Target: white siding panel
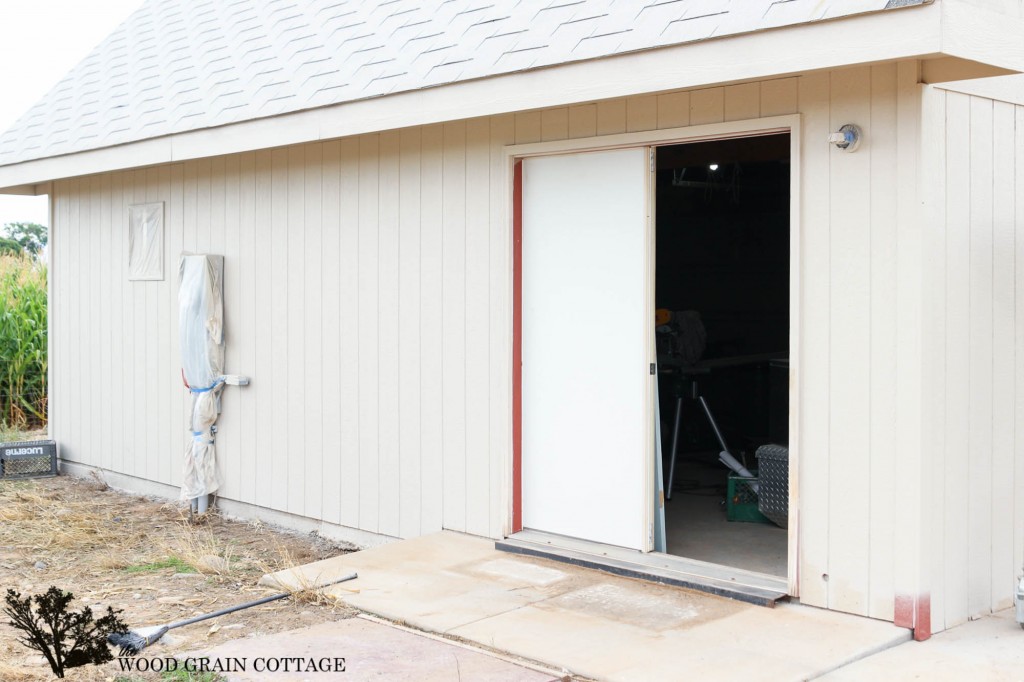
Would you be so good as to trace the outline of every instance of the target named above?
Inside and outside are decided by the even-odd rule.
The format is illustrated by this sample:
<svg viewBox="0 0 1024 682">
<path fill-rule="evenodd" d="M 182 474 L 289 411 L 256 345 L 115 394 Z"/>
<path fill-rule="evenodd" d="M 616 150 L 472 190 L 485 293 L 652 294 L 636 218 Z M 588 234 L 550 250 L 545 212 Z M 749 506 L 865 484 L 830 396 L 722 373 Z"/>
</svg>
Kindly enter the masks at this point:
<svg viewBox="0 0 1024 682">
<path fill-rule="evenodd" d="M 760 114 L 765 117 L 797 113 L 798 109 L 798 100 L 799 78 L 785 78 L 766 81 L 762 82 L 760 88 L 761 99 Z"/>
<path fill-rule="evenodd" d="M 535 111 L 516 114 L 515 117 L 516 134 L 515 141 L 517 144 L 521 144 L 540 141 L 542 134 L 542 117 L 540 112 Z M 449 127 L 445 126 L 443 128 L 447 129 Z"/>
<path fill-rule="evenodd" d="M 70 437 L 63 444 L 64 456 L 75 461 L 87 457 L 88 450 L 83 445 L 85 436 L 79 398 L 82 394 L 81 376 L 78 369 L 82 367 L 83 344 L 74 342 L 79 338 L 78 332 L 83 321 L 81 303 L 81 272 L 83 260 L 80 253 L 80 185 L 83 180 L 75 179 L 69 183 L 67 226 L 64 238 L 70 284 L 65 290 L 65 296 L 68 325 L 71 333 L 65 341 L 68 345 L 67 366 L 74 371 L 68 372 L 67 392 L 63 410 Z"/>
<path fill-rule="evenodd" d="M 165 284 L 156 284 L 153 288 L 155 296 L 154 309 L 158 319 L 158 332 L 155 341 L 159 359 L 157 380 L 155 385 L 158 392 L 156 429 L 154 433 L 155 441 L 152 456 L 157 459 L 156 480 L 169 481 L 174 463 L 171 444 L 174 437 L 180 434 L 180 423 L 174 424 L 169 417 L 172 405 L 180 396 L 184 388 L 176 380 L 180 367 L 177 339 L 177 308 L 166 304 L 169 292 L 176 292 L 176 257 L 181 249 L 171 249 L 172 233 L 180 226 L 180 187 L 175 188 L 172 180 L 176 166 L 162 166 L 159 170 L 159 183 L 155 199 L 164 202 L 164 260 Z M 237 430 L 228 429 L 229 439 L 238 439 Z M 239 456 L 237 440 L 228 440 L 234 443 L 236 462 Z M 236 281 L 232 289 L 237 300 L 239 287 Z M 230 470 L 238 470 L 237 464 Z"/>
<path fill-rule="evenodd" d="M 569 110 L 565 107 L 541 111 L 541 139 L 544 141 L 559 140 L 566 139 L 569 135 Z M 477 119 L 469 124 L 472 125 L 481 125 L 485 126 L 489 125 L 489 119 Z M 489 141 L 483 139 L 482 144 L 483 149 L 486 149 Z"/>
<path fill-rule="evenodd" d="M 1024 330 L 1024 107 L 1017 106 L 1015 110 L 1015 134 L 1013 140 L 1015 152 L 1015 174 L 1014 191 L 1015 201 L 1014 262 L 1015 271 L 1014 294 L 1014 379 L 1015 395 L 1014 418 L 1015 427 L 1014 432 L 1013 497 L 1000 507 L 1013 511 L 1013 551 L 1012 560 L 1016 569 L 1016 562 L 1024 559 L 1024 429 L 1017 425 L 1024 424 Z"/>
<path fill-rule="evenodd" d="M 379 448 L 379 367 L 378 305 L 379 235 L 378 227 L 379 211 L 379 135 L 360 137 L 358 164 L 359 173 L 358 210 L 358 326 L 359 398 L 358 402 L 359 444 L 359 528 L 373 532 L 379 531 L 379 491 L 380 471 Z"/>
<path fill-rule="evenodd" d="M 626 132 L 626 100 L 620 100 L 602 101 L 597 103 L 597 119 L 596 123 L 597 129 L 597 135 L 603 135 L 621 133 Z M 517 114 L 517 121 L 516 144 L 524 142 L 520 139 L 519 128 L 519 118 Z"/>
<path fill-rule="evenodd" d="M 829 424 L 829 525 L 832 530 L 843 529 L 842 535 L 835 535 L 829 543 L 829 607 L 864 614 L 868 594 L 870 497 L 868 467 L 864 466 L 865 453 L 869 453 L 870 397 L 871 349 L 870 339 L 871 305 L 869 283 L 864 281 L 864 264 L 871 264 L 870 241 L 870 202 L 844 199 L 870 196 L 871 158 L 870 149 L 852 155 L 831 148 L 830 278 L 831 282 L 829 305 L 830 317 L 830 400 L 841 409 L 831 410 Z M 840 70 L 832 74 L 832 102 L 831 129 L 835 130 L 849 120 L 870 121 L 870 68 Z"/>
<path fill-rule="evenodd" d="M 270 507 L 276 499 L 274 491 L 276 487 L 275 469 L 280 466 L 273 456 L 274 408 L 273 343 L 276 333 L 274 329 L 271 291 L 275 252 L 266 246 L 273 244 L 272 169 L 273 161 L 271 151 L 256 151 L 254 161 L 255 219 L 253 229 L 254 251 L 254 264 L 250 300 L 254 315 L 253 366 L 245 370 L 253 376 L 252 393 L 255 405 L 254 499 Z M 263 334 L 254 332 L 263 328 Z"/>
<path fill-rule="evenodd" d="M 597 106 L 593 104 L 572 107 L 568 108 L 568 137 L 573 138 L 591 137 L 597 135 Z M 492 136 L 492 155 L 499 145 L 511 144 L 515 139 L 509 140 L 496 136 Z M 492 124 L 496 121 L 513 121 L 512 127 L 514 137 L 514 117 L 509 115 L 491 118 Z"/>
<path fill-rule="evenodd" d="M 398 132 L 391 131 L 380 135 L 380 167 L 378 237 L 379 241 L 378 262 L 378 340 L 380 352 L 378 368 L 379 402 L 379 499 L 379 533 L 397 537 L 400 533 L 400 514 L 402 502 L 400 495 L 400 434 L 399 373 L 400 257 L 400 137 Z"/>
<path fill-rule="evenodd" d="M 420 287 L 421 259 L 421 129 L 408 129 L 401 132 L 399 181 L 400 193 L 398 285 L 399 289 L 398 316 L 398 401 L 400 469 L 399 492 L 399 536 L 410 537 L 420 534 L 421 480 L 421 327 L 422 303 Z"/>
<path fill-rule="evenodd" d="M 893 472 L 892 501 L 888 514 L 894 516 L 893 576 L 895 595 L 894 613 L 898 625 L 915 627 L 915 636 L 924 637 L 929 630 L 927 578 L 923 565 L 925 526 L 931 518 L 929 486 L 925 482 L 922 442 L 922 374 L 923 246 L 919 178 L 920 134 L 922 103 L 918 66 L 911 63 L 902 63 L 897 70 L 896 171 L 892 182 L 897 186 L 896 199 L 895 246 L 896 256 L 895 367 L 896 409 L 894 462 L 890 465 Z M 872 466 L 885 465 L 884 460 L 873 460 Z M 873 516 L 876 497 L 872 497 Z"/>
<path fill-rule="evenodd" d="M 657 99 L 657 122 L 658 128 L 670 128 L 687 126 L 689 122 L 689 108 L 690 96 L 688 92 L 661 94 Z"/>
<path fill-rule="evenodd" d="M 968 607 L 970 616 L 988 613 L 991 600 L 990 588 L 993 499 L 991 494 L 992 470 L 993 310 L 993 263 L 992 240 L 993 176 L 992 101 L 978 98 L 970 98 L 970 148 L 969 293 L 968 341 L 970 350 L 967 365 L 969 376 L 967 397 L 969 418 L 968 436 L 971 454 L 968 465 L 967 491 L 968 499 Z"/>
<path fill-rule="evenodd" d="M 303 515 L 323 519 L 324 474 L 324 459 L 329 456 L 324 447 L 324 354 L 325 344 L 322 312 L 325 284 L 322 271 L 323 235 L 323 144 L 305 145 L 304 208 L 303 230 L 305 239 L 303 261 L 302 307 L 306 312 L 303 326 L 304 366 L 298 374 L 303 380 L 300 389 L 304 393 L 299 402 L 303 407 L 305 467 L 304 476 Z"/>
<path fill-rule="evenodd" d="M 113 397 L 111 377 L 114 363 L 118 361 L 112 354 L 113 336 L 113 325 L 107 324 L 100 329 L 99 354 L 99 372 L 95 386 L 100 402 L 103 407 L 100 411 L 99 438 L 97 444 L 99 461 L 104 468 L 111 468 L 115 443 L 112 438 L 114 414 L 109 408 Z M 112 201 L 111 196 L 112 177 L 108 174 L 99 178 L 100 185 L 97 189 L 96 198 L 100 204 L 99 220 L 96 225 L 98 252 L 93 262 L 102 270 L 111 266 L 114 221 L 111 220 Z M 111 320 L 114 313 L 115 301 L 112 294 L 114 280 L 101 274 L 98 278 L 97 300 L 98 314 L 105 320 Z M 161 427 L 166 428 L 168 420 L 162 420 Z M 160 306 L 165 310 L 167 306 Z"/>
<path fill-rule="evenodd" d="M 947 137 L 945 133 L 946 101 L 944 93 L 926 88 L 923 93 L 921 131 L 934 142 L 921 148 L 921 199 L 925 209 L 922 217 L 926 228 L 923 232 L 925 260 L 933 262 L 933 267 L 924 267 L 923 286 L 923 314 L 925 321 L 922 340 L 922 366 L 928 369 L 923 373 L 922 430 L 923 434 L 922 449 L 927 454 L 928 470 L 923 480 L 931 494 L 933 505 L 925 538 L 929 551 L 923 558 L 930 591 L 932 627 L 941 629 L 945 625 L 946 603 L 946 528 L 943 504 L 946 481 L 945 413 L 946 367 L 945 358 L 946 336 L 946 309 L 944 299 L 946 288 L 946 205 L 943 187 L 945 183 Z"/>
<path fill-rule="evenodd" d="M 237 169 L 239 161 L 238 156 L 214 158 L 214 191 L 215 203 L 213 232 L 210 250 L 212 254 L 225 254 L 223 291 L 225 311 L 237 311 L 238 305 L 233 284 L 236 263 L 233 254 L 239 253 L 237 228 L 238 208 L 240 201 Z M 218 422 L 219 432 L 216 439 L 218 456 L 224 469 L 239 472 L 240 460 L 239 446 L 240 432 L 235 402 L 238 397 L 238 391 L 222 394 L 222 412 Z M 241 477 L 226 481 L 221 493 L 234 499 L 240 499 Z M 236 318 L 232 315 L 224 317 L 225 331 L 225 341 L 233 337 L 233 324 Z M 225 372 L 230 371 L 231 354 L 225 353 Z M 165 327 L 160 336 L 165 338 L 169 335 Z"/>
<path fill-rule="evenodd" d="M 491 132 L 489 119 L 473 119 L 466 124 L 466 177 L 478 180 L 477 188 L 466 195 L 465 282 L 465 344 L 466 389 L 465 418 L 466 440 L 466 528 L 469 533 L 487 536 L 490 530 L 489 516 L 491 491 L 489 447 L 489 370 L 490 364 L 489 313 L 490 199 L 491 183 L 486 181 L 490 173 L 489 147 Z M 559 126 L 560 139 L 567 137 L 567 126 Z"/>
<path fill-rule="evenodd" d="M 1015 543 L 1013 505 L 1015 482 L 1014 471 L 1015 407 L 1016 394 L 1013 371 L 1017 341 L 1014 335 L 1015 309 L 1015 198 L 1014 105 L 996 102 L 993 114 L 993 234 L 993 274 L 992 291 L 993 341 L 992 364 L 993 369 L 991 495 L 992 557 L 990 591 L 990 610 L 998 610 L 1012 606 L 1012 596 L 1008 590 L 1020 568 L 1021 557 L 1013 552 Z"/>
<path fill-rule="evenodd" d="M 149 478 L 151 469 L 147 449 L 147 433 L 151 408 L 149 391 L 152 384 L 147 365 L 148 341 L 146 318 L 147 314 L 146 291 L 148 282 L 133 282 L 130 288 L 131 308 L 132 345 L 125 355 L 133 361 L 133 381 L 130 389 L 133 400 L 135 416 L 132 431 L 132 453 L 131 472 L 138 477 Z M 88 179 L 84 179 L 81 186 L 83 193 L 80 199 L 80 256 L 87 260 L 88 256 L 87 218 L 88 214 Z M 146 170 L 131 171 L 133 178 L 131 204 L 145 203 L 147 199 L 146 186 Z M 81 280 L 85 285 L 80 295 L 84 311 L 89 284 L 91 263 L 83 259 Z M 83 442 L 88 446 L 93 424 L 83 410 L 85 421 Z M 92 360 L 88 347 L 83 344 L 83 367 L 87 367 Z M 88 328 L 85 324 L 80 329 Z"/>
<path fill-rule="evenodd" d="M 710 88 L 691 92 L 690 97 L 690 125 L 697 125 L 722 122 L 725 118 L 724 88 Z"/>
<path fill-rule="evenodd" d="M 100 249 L 99 227 L 102 217 L 100 213 L 100 176 L 94 176 L 87 179 L 87 193 L 83 200 L 83 208 L 88 211 L 88 217 L 83 216 L 83 223 L 86 227 L 83 232 L 85 249 L 88 259 L 87 275 L 86 279 L 88 292 L 98 291 L 102 255 Z M 103 453 L 101 432 L 103 428 L 100 401 L 93 400 L 83 405 L 83 415 L 87 422 L 87 447 L 92 451 Z M 97 386 L 100 380 L 98 356 L 94 356 L 82 369 L 86 385 Z M 90 348 L 99 348 L 100 325 L 88 325 L 80 331 Z M 152 385 L 147 381 L 144 391 L 152 393 Z M 147 461 L 150 452 L 147 447 Z"/>
<path fill-rule="evenodd" d="M 970 300 L 970 204 L 971 176 L 970 139 L 965 133 L 970 125 L 969 97 L 951 94 L 947 96 L 946 187 L 961 188 L 959 193 L 946 195 L 945 290 L 946 325 L 945 362 L 945 453 L 946 457 L 943 511 L 946 543 L 944 596 L 946 604 L 945 627 L 966 621 L 968 614 L 969 554 L 968 495 L 970 439 L 966 399 L 970 392 L 969 340 Z"/>
<path fill-rule="evenodd" d="M 942 135 L 945 153 L 933 159 L 943 166 L 938 178 L 932 223 L 945 233 L 929 240 L 925 290 L 929 292 L 924 367 L 935 375 L 926 379 L 925 433 L 938 431 L 926 439 L 926 451 L 937 449 L 933 507 L 937 513 L 929 550 L 933 600 L 933 630 L 947 628 L 1009 606 L 1022 555 L 1024 450 L 1020 442 L 1024 387 L 1020 347 L 1024 332 L 1024 280 L 1021 233 L 1024 222 L 1020 199 L 1024 164 L 1023 108 L 966 95 L 929 89 L 925 104 L 946 115 L 932 115 L 930 128 L 921 132 L 924 140 Z"/>
<path fill-rule="evenodd" d="M 304 453 L 298 462 L 288 462 L 287 493 L 287 510 L 296 514 L 303 514 L 306 489 L 306 471 L 304 462 L 312 456 L 306 449 L 307 421 L 307 404 L 305 365 L 306 361 L 305 330 L 306 306 L 305 278 L 306 264 L 305 236 L 306 218 L 305 192 L 306 184 L 306 147 L 294 146 L 287 149 L 286 186 L 284 192 L 286 204 L 286 221 L 283 226 L 286 231 L 286 259 L 284 263 L 284 278 L 286 282 L 285 313 L 280 319 L 284 324 L 285 345 L 288 361 L 285 365 L 285 387 L 284 391 L 285 409 L 279 413 L 284 429 L 282 444 L 285 450 Z"/>
<path fill-rule="evenodd" d="M 290 451 L 289 436 L 294 429 L 289 424 L 288 376 L 293 369 L 291 361 L 281 361 L 288 357 L 288 320 L 289 255 L 288 229 L 288 150 L 284 148 L 272 150 L 270 177 L 271 255 L 266 264 L 270 287 L 269 295 L 270 350 L 267 362 L 271 391 L 270 411 L 265 417 L 272 424 L 269 454 L 271 502 L 274 509 L 289 510 L 289 477 L 294 474 L 295 463 L 280 454 Z"/>
<path fill-rule="evenodd" d="M 442 357 L 443 379 L 442 388 L 443 462 L 443 507 L 445 528 L 466 531 L 466 457 L 466 318 L 466 209 L 467 187 L 466 162 L 466 122 L 444 124 L 442 182 L 442 314 L 443 334 Z"/>
<path fill-rule="evenodd" d="M 827 259 L 830 250 L 829 169 L 829 148 L 819 142 L 829 132 L 830 84 L 828 73 L 800 78 L 799 105 L 801 111 L 817 112 L 817 116 L 809 116 L 801 129 L 803 157 L 801 169 L 800 190 L 805 198 L 801 210 L 801 252 L 804 256 L 800 264 L 802 345 L 799 361 L 802 380 L 798 397 L 802 431 L 798 434 L 801 457 L 799 479 L 800 599 L 814 606 L 828 607 L 829 567 L 829 479 L 830 350 L 829 301 L 831 284 Z"/>
<path fill-rule="evenodd" d="M 341 373 L 341 277 L 340 249 L 341 239 L 341 162 L 339 141 L 331 141 L 323 144 L 321 183 L 321 215 L 322 225 L 320 263 L 322 282 L 321 305 L 322 333 L 320 362 L 322 366 L 323 387 L 322 400 L 323 419 L 322 492 L 322 518 L 333 523 L 340 523 L 342 478 L 341 454 L 342 434 L 341 396 L 343 392 Z"/>
<path fill-rule="evenodd" d="M 443 340 L 442 307 L 443 278 L 442 257 L 443 242 L 442 183 L 444 132 L 442 125 L 425 127 L 422 131 L 421 180 L 421 259 L 420 282 L 421 312 L 420 324 L 421 342 L 420 351 L 421 373 L 420 387 L 421 397 L 421 494 L 422 516 L 420 522 L 420 532 L 424 534 L 441 530 L 444 526 L 443 498 L 444 476 L 443 413 L 443 386 L 446 380 L 443 370 L 442 357 Z"/>
<path fill-rule="evenodd" d="M 627 132 L 633 132 L 651 130 L 658 128 L 657 113 L 657 96 L 640 96 L 626 99 Z"/>
<path fill-rule="evenodd" d="M 869 315 L 870 344 L 869 367 L 870 376 L 868 466 L 869 523 L 868 534 L 868 613 L 874 618 L 893 619 L 893 607 L 894 524 L 896 484 L 896 394 L 893 381 L 897 375 L 896 350 L 896 309 L 888 303 L 897 286 L 896 241 L 897 191 L 907 186 L 899 184 L 897 161 L 897 116 L 896 65 L 885 65 L 871 68 L 871 108 L 869 117 L 872 143 L 870 150 L 870 292 Z"/>
<path fill-rule="evenodd" d="M 725 120 L 729 121 L 755 119 L 760 115 L 760 82 L 740 84 L 724 88 L 724 112 Z"/>
<path fill-rule="evenodd" d="M 339 481 L 334 485 L 340 498 L 338 523 L 360 529 L 362 465 L 360 454 L 360 402 L 363 387 L 360 382 L 360 341 L 359 337 L 360 293 L 360 213 L 359 139 L 341 140 L 340 149 L 340 204 L 339 249 L 335 254 L 339 284 L 338 316 L 339 320 L 340 399 L 339 416 L 341 440 L 338 445 L 340 453 Z"/>
<path fill-rule="evenodd" d="M 228 369 L 251 377 L 255 370 L 257 328 L 257 308 L 255 296 L 257 238 L 255 233 L 256 213 L 256 153 L 240 154 L 238 169 L 239 177 L 239 196 L 237 238 L 238 255 L 233 268 L 236 308 L 227 308 L 227 320 L 234 320 L 228 363 Z M 237 406 L 239 430 L 239 475 L 241 480 L 238 499 L 250 503 L 256 502 L 257 459 L 256 420 L 256 394 L 260 389 L 255 383 L 249 388 L 231 396 L 231 404 Z M 178 348 L 176 343 L 172 343 L 172 366 L 177 368 Z M 176 321 L 171 327 L 177 329 Z M 172 167 L 172 188 L 174 183 Z"/>
</svg>

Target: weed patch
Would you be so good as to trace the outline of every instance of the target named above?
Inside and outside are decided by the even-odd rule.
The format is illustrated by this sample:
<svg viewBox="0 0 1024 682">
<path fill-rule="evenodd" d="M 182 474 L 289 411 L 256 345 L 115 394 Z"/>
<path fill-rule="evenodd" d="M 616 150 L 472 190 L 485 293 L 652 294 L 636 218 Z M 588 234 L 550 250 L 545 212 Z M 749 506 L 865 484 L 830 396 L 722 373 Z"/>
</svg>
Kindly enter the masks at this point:
<svg viewBox="0 0 1024 682">
<path fill-rule="evenodd" d="M 195 573 L 196 569 L 185 561 L 175 556 L 171 556 L 151 563 L 136 564 L 127 566 L 122 569 L 129 573 L 140 573 L 151 572 L 173 568 L 178 573 Z"/>
</svg>

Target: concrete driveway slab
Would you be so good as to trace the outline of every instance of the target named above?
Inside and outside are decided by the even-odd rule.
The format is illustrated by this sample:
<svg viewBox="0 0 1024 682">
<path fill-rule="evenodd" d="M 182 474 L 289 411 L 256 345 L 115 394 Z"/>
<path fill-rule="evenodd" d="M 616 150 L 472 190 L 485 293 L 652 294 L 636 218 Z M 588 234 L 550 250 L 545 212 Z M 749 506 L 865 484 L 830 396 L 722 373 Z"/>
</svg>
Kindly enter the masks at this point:
<svg viewBox="0 0 1024 682">
<path fill-rule="evenodd" d="M 632 579 L 545 559 L 496 551 L 491 540 L 445 532 L 337 557 L 266 578 L 268 582 L 288 585 L 322 582 L 356 570 L 359 579 L 326 589 L 353 607 L 427 631 L 447 634 L 597 680 L 650 682 L 683 678 L 748 681 L 752 679 L 801 680 L 812 678 L 910 639 L 910 632 L 888 623 L 792 604 L 769 609 L 690 590 Z"/>
<path fill-rule="evenodd" d="M 223 674 L 230 682 L 296 682 L 304 680 L 332 680 L 390 682 L 459 682 L 467 679 L 476 682 L 552 682 L 558 678 L 467 648 L 417 635 L 404 630 L 358 618 L 353 618 L 267 636 L 234 640 L 207 650 L 189 653 L 189 657 L 220 661 L 225 668 L 234 667 L 234 671 Z M 317 665 L 326 658 L 345 658 L 344 670 L 310 671 L 309 665 Z M 237 670 L 242 661 L 246 670 Z"/>
<path fill-rule="evenodd" d="M 851 682 L 865 680 L 927 680 L 931 682 L 959 682 L 963 680 L 984 680 L 994 682 L 1024 680 L 1024 632 L 1016 622 L 1014 609 L 1008 609 L 991 616 L 966 623 L 936 635 L 924 642 L 910 642 L 854 663 L 823 677 L 830 682 Z"/>
</svg>

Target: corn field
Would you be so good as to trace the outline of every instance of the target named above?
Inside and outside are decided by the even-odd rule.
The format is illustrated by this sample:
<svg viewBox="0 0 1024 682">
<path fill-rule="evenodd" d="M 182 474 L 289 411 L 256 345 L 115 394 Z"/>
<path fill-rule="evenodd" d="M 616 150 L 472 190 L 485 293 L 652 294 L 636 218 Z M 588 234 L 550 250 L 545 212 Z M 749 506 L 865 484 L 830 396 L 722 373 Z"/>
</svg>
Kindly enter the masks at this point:
<svg viewBox="0 0 1024 682">
<path fill-rule="evenodd" d="M 44 265 L 29 257 L 0 255 L 0 428 L 15 429 L 38 428 L 46 426 L 47 404 L 47 273 Z"/>
</svg>

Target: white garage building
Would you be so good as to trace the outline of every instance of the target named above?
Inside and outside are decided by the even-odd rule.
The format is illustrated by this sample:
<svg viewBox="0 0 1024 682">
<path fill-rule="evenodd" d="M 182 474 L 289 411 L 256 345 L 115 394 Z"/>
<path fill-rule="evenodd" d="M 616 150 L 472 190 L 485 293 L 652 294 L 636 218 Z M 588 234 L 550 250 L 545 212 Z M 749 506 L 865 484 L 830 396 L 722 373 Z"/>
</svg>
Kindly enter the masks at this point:
<svg viewBox="0 0 1024 682">
<path fill-rule="evenodd" d="M 66 471 L 102 470 L 116 486 L 177 496 L 188 402 L 179 374 L 177 261 L 182 251 L 224 255 L 226 371 L 251 376 L 251 386 L 224 391 L 218 438 L 222 508 L 368 543 L 450 529 L 501 540 L 513 536 L 581 548 L 613 545 L 620 556 L 652 554 L 661 517 L 656 422 L 667 441 L 679 422 L 680 466 L 668 515 L 668 557 L 729 564 L 728 556 L 685 550 L 689 511 L 702 514 L 727 469 L 699 459 L 710 433 L 694 399 L 705 396 L 735 454 L 785 437 L 789 453 L 788 529 L 708 520 L 706 528 L 741 529 L 782 557 L 771 571 L 736 554 L 736 563 L 807 604 L 893 621 L 921 637 L 1009 605 L 1024 545 L 1024 202 L 1024 90 L 1014 78 L 976 80 L 1024 71 L 1024 4 L 1016 0 L 746 0 L 475 2 L 283 0 L 149 0 L 0 139 L 0 192 L 50 195 L 52 235 L 50 420 Z M 153 278 L 137 279 L 129 269 L 129 207 L 155 203 L 163 221 Z M 673 364 L 653 326 L 656 308 L 697 312 L 701 321 L 675 333 L 704 331 L 700 358 Z M 860 145 L 851 153 L 828 141 L 845 123 L 860 126 Z M 705 547 L 726 542 L 716 529 L 701 540 Z"/>
</svg>

